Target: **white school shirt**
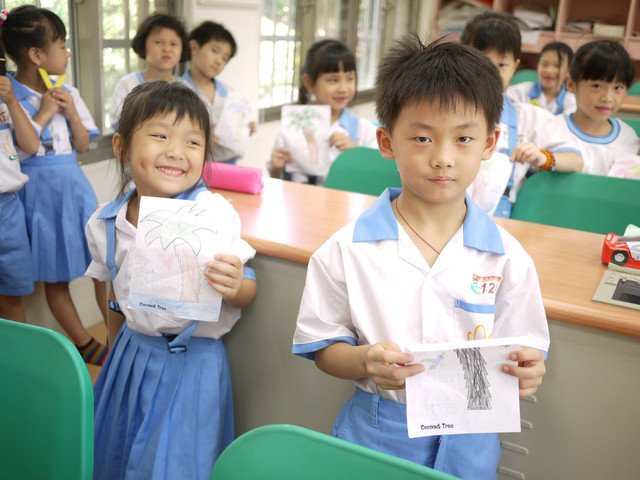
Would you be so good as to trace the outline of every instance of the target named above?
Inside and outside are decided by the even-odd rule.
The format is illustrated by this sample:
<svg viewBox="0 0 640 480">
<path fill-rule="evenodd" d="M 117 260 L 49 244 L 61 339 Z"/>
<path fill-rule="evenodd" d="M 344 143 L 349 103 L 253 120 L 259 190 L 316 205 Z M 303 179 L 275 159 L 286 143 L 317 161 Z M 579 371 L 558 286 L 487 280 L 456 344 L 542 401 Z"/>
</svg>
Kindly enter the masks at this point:
<svg viewBox="0 0 640 480">
<path fill-rule="evenodd" d="M 66 118 L 62 112 L 56 112 L 46 126 L 52 137 L 52 147 L 55 154 L 72 154 L 75 150 L 73 146 L 71 137 L 72 133 Z M 88 109 L 77 88 L 64 84 L 62 87 L 70 93 L 81 122 L 89 134 L 91 140 L 97 138 L 100 134 L 92 116 Z M 33 90 L 11 77 L 14 94 L 21 104 L 25 101 L 29 102 L 36 110 L 40 109 L 42 94 Z M 46 149 L 41 139 L 38 151 L 36 155 L 41 156 L 46 154 Z M 32 125 L 36 126 L 36 134 L 41 138 L 41 134 L 44 129 L 32 121 Z M 20 160 L 31 157 L 18 148 L 17 149 Z M 31 113 L 23 107 L 29 119 L 32 119 Z"/>
<path fill-rule="evenodd" d="M 354 345 L 367 345 L 385 341 L 395 342 L 402 350 L 417 343 L 438 343 L 464 340 L 529 335 L 530 345 L 546 352 L 549 345 L 549 332 L 536 271 L 532 260 L 515 238 L 492 221 L 470 198 L 466 197 L 467 211 L 464 223 L 445 246 L 431 268 L 403 228 L 399 228 L 390 202 L 400 194 L 400 189 L 387 189 L 370 208 L 355 221 L 342 228 L 315 252 L 310 260 L 293 342 L 292 353 L 312 359 L 315 352 L 339 341 Z M 382 389 L 369 379 L 356 379 L 355 384 L 362 389 L 406 404 L 405 390 L 391 391 Z"/>
<path fill-rule="evenodd" d="M 337 132 L 342 132 L 349 135 L 348 128 L 343 122 L 344 117 L 356 118 L 358 123 L 356 145 L 360 146 L 378 149 L 376 134 L 377 127 L 369 120 L 351 115 L 347 108 L 345 108 L 339 119 L 331 124 L 330 129 L 330 135 Z M 306 183 L 308 174 L 296 166 L 287 164 L 285 167 L 286 171 L 292 175 L 292 181 L 302 183 Z M 273 150 L 280 148 L 287 148 L 285 137 L 281 129 L 278 133 L 274 143 Z M 342 152 L 342 151 L 335 147 L 331 147 L 329 151 L 330 162 L 328 168 Z M 318 176 L 317 185 L 322 185 L 328 173 L 328 169 L 323 175 Z M 265 165 L 269 170 L 270 161 Z"/>
<path fill-rule="evenodd" d="M 126 308 L 130 289 L 132 254 L 137 229 L 126 220 L 127 201 L 118 213 L 115 221 L 116 235 L 116 246 L 115 259 L 118 272 L 113 283 L 113 287 L 116 299 L 126 318 L 127 326 L 133 330 L 146 335 L 159 336 L 163 333 L 178 334 L 193 322 L 168 315 L 162 315 L 145 311 Z M 205 201 L 214 207 L 221 225 L 230 225 L 228 243 L 232 245 L 230 253 L 243 258 L 252 258 L 256 251 L 240 238 L 240 220 L 237 213 L 226 199 L 220 195 L 206 191 L 197 195 L 196 201 Z M 101 205 L 91 217 L 85 230 L 92 260 L 85 274 L 100 281 L 110 281 L 111 277 L 106 262 L 106 222 L 97 216 L 105 205 Z M 193 336 L 207 337 L 218 339 L 230 330 L 240 317 L 241 309 L 232 307 L 223 300 L 218 322 L 199 322 Z"/>
<path fill-rule="evenodd" d="M 8 108 L 5 103 L 0 102 L 0 194 L 18 191 L 28 180 L 28 176 L 22 173 L 20 168 L 20 164 L 14 144 L 12 132 L 13 127 Z"/>
<path fill-rule="evenodd" d="M 610 118 L 609 121 L 612 127 L 611 131 L 608 135 L 602 136 L 594 136 L 582 131 L 574 121 L 572 115 L 566 121 L 569 130 L 580 143 L 583 151 L 584 165 L 582 172 L 597 175 L 607 175 L 616 160 L 633 155 L 640 154 L 640 139 L 631 126 L 616 118 Z"/>
<path fill-rule="evenodd" d="M 567 91 L 566 86 L 564 86 L 558 96 L 554 99 L 548 102 L 541 88 L 539 82 L 524 82 L 507 87 L 506 92 L 507 96 L 513 103 L 530 103 L 543 108 L 555 115 L 560 115 L 566 118 L 572 113 L 576 111 L 576 102 L 575 95 L 571 92 Z M 558 112 L 559 107 L 562 106 L 562 111 Z"/>
<path fill-rule="evenodd" d="M 126 96 L 137 86 L 145 82 L 141 71 L 136 71 L 122 76 L 116 85 L 113 94 L 109 114 L 110 124 L 113 129 L 116 130 Z"/>
</svg>

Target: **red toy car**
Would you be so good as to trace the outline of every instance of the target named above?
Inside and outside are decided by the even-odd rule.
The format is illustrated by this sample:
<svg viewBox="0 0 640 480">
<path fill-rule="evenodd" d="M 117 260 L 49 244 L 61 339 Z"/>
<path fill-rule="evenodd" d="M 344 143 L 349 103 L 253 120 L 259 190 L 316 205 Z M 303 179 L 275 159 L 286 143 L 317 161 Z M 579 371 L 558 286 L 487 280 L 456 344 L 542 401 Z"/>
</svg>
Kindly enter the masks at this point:
<svg viewBox="0 0 640 480">
<path fill-rule="evenodd" d="M 604 241 L 601 257 L 602 262 L 606 264 L 611 263 L 629 268 L 640 269 L 640 236 L 620 236 L 614 233 L 609 233 L 606 237 Z"/>
</svg>

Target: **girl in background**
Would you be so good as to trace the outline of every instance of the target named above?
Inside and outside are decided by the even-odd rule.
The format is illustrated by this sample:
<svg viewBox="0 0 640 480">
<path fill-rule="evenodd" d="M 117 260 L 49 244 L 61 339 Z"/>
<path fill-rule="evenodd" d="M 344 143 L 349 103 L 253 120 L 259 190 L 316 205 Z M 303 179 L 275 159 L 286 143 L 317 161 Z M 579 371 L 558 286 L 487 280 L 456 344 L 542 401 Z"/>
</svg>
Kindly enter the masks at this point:
<svg viewBox="0 0 640 480">
<path fill-rule="evenodd" d="M 307 53 L 303 68 L 302 83 L 299 89 L 299 104 L 314 103 L 320 105 L 331 105 L 331 135 L 329 141 L 332 147 L 330 161 L 333 162 L 340 152 L 358 146 L 377 148 L 376 128 L 371 121 L 354 116 L 349 111 L 347 106 L 356 95 L 356 68 L 354 54 L 338 40 L 325 39 L 314 43 Z M 322 184 L 327 175 L 310 175 L 292 162 L 291 153 L 286 146 L 282 130 L 276 138 L 270 161 L 266 164 L 271 176 L 303 183 Z"/>
<path fill-rule="evenodd" d="M 597 40 L 586 44 L 578 49 L 571 66 L 568 87 L 576 96 L 577 110 L 567 118 L 567 124 L 571 132 L 580 144 L 584 158 L 583 172 L 598 175 L 607 175 L 617 159 L 639 154 L 640 140 L 633 129 L 629 125 L 617 118 L 612 118 L 620 109 L 625 95 L 634 78 L 634 70 L 633 63 L 627 51 L 618 42 L 610 40 Z"/>
<path fill-rule="evenodd" d="M 95 449 L 94 478 L 207 479 L 215 460 L 234 437 L 230 374 L 225 349 L 220 337 L 230 330 L 240 316 L 240 309 L 252 302 L 256 294 L 255 274 L 242 264 L 256 253 L 240 236 L 239 216 L 222 196 L 207 191 L 201 176 L 210 141 L 210 119 L 206 106 L 190 87 L 181 82 L 170 83 L 159 81 L 136 86 L 125 100 L 118 129 L 113 138 L 114 153 L 121 166 L 121 193 L 132 180 L 135 187 L 97 211 L 88 223 L 86 231 L 93 258 L 86 275 L 102 281 L 112 280 L 114 297 L 108 320 L 110 340 L 114 338 L 112 349 L 95 385 Z M 130 291 L 132 258 L 138 222 L 140 200 L 143 195 L 204 201 L 215 207 L 219 222 L 216 227 L 223 243 L 231 245 L 231 252 L 214 256 L 205 273 L 210 287 L 222 294 L 222 304 L 218 322 L 197 322 L 171 315 L 125 308 Z"/>
<path fill-rule="evenodd" d="M 17 193 L 28 180 L 27 176 L 22 173 L 13 140 L 14 137 L 20 149 L 28 155 L 35 155 L 39 146 L 39 141 L 34 128 L 20 105 L 13 92 L 10 79 L 6 77 L 6 61 L 4 51 L 0 46 L 0 226 L 0 300 L 0 318 L 26 322 L 26 318 L 22 296 L 31 294 L 34 289 L 31 256 L 23 206 Z M 0 14 L 0 29 L 9 12 L 3 10 Z"/>
<path fill-rule="evenodd" d="M 178 63 L 184 62 L 188 59 L 187 36 L 183 23 L 177 18 L 164 14 L 153 14 L 143 21 L 138 28 L 131 46 L 134 52 L 146 62 L 145 69 L 124 75 L 118 82 L 114 90 L 109 115 L 112 128 L 116 131 L 123 102 L 128 93 L 136 86 L 145 82 L 160 80 L 172 82 L 176 81 L 175 70 Z"/>
<path fill-rule="evenodd" d="M 573 57 L 573 51 L 568 45 L 562 42 L 551 42 L 544 46 L 539 57 L 537 68 L 538 81 L 534 82 L 524 82 L 509 86 L 506 93 L 510 101 L 518 103 L 530 103 L 544 108 L 555 115 L 561 115 L 566 117 L 575 111 L 576 103 L 574 95 L 567 90 L 566 84 L 569 74 L 569 70 Z"/>
<path fill-rule="evenodd" d="M 85 360 L 101 366 L 107 354 L 106 346 L 94 340 L 84 328 L 70 295 L 69 281 L 83 276 L 90 261 L 90 255 L 84 234 L 84 227 L 97 205 L 96 196 L 78 164 L 76 152 L 82 153 L 88 150 L 90 141 L 98 136 L 99 132 L 77 88 L 51 81 L 48 74 L 64 76 L 70 56 L 65 44 L 66 30 L 62 20 L 54 13 L 46 9 L 32 6 L 19 6 L 10 11 L 1 29 L 2 42 L 8 55 L 17 65 L 17 71 L 10 78 L 15 96 L 35 124 L 40 142 L 35 156 L 19 149 L 22 171 L 30 178 L 20 193 L 26 216 L 27 229 L 30 241 L 34 280 L 43 282 L 48 305 L 54 316 L 74 342 Z M 104 294 L 97 287 L 96 291 L 100 305 L 107 303 Z"/>
</svg>

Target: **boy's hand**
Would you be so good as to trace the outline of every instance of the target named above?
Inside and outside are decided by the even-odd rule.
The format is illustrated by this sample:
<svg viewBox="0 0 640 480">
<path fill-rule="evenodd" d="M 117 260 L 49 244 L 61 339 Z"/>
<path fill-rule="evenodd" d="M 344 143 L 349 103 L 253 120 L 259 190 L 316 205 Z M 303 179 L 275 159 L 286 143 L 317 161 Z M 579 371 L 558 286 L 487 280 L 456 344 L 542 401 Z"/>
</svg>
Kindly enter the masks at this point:
<svg viewBox="0 0 640 480">
<path fill-rule="evenodd" d="M 355 147 L 356 145 L 346 133 L 342 132 L 336 132 L 331 135 L 329 140 L 331 145 L 337 148 L 342 151 Z"/>
<path fill-rule="evenodd" d="M 285 165 L 291 162 L 291 154 L 289 149 L 283 148 L 278 148 L 273 150 L 271 157 L 271 163 L 269 169 L 271 177 L 279 177 Z"/>
<path fill-rule="evenodd" d="M 405 389 L 405 378 L 415 375 L 424 371 L 424 365 L 420 364 L 405 365 L 413 361 L 413 355 L 401 351 L 397 344 L 390 342 L 384 342 L 371 345 L 365 353 L 365 367 L 368 377 L 382 388 L 389 390 Z"/>
<path fill-rule="evenodd" d="M 5 76 L 0 75 L 0 98 L 7 104 L 12 102 L 16 99 L 11 86 L 11 82 L 9 78 Z"/>
<path fill-rule="evenodd" d="M 546 161 L 546 155 L 532 143 L 527 141 L 519 143 L 513 151 L 512 158 L 514 162 L 523 163 L 529 163 L 536 166 L 543 165 Z"/>
<path fill-rule="evenodd" d="M 542 382 L 542 378 L 546 371 L 544 360 L 544 354 L 539 350 L 527 347 L 525 347 L 511 354 L 510 359 L 518 362 L 518 366 L 510 365 L 502 365 L 502 371 L 519 379 L 519 393 L 521 397 L 534 394 Z"/>
<path fill-rule="evenodd" d="M 68 120 L 71 120 L 78 115 L 71 94 L 66 90 L 62 88 L 54 88 L 49 91 L 51 95 L 55 100 L 60 110 Z"/>
<path fill-rule="evenodd" d="M 243 277 L 243 266 L 240 260 L 237 256 L 233 255 L 218 254 L 213 261 L 209 262 L 205 271 L 205 275 L 209 284 L 213 289 L 222 294 L 223 299 L 228 302 L 233 301 L 237 295 L 241 285 Z"/>
</svg>

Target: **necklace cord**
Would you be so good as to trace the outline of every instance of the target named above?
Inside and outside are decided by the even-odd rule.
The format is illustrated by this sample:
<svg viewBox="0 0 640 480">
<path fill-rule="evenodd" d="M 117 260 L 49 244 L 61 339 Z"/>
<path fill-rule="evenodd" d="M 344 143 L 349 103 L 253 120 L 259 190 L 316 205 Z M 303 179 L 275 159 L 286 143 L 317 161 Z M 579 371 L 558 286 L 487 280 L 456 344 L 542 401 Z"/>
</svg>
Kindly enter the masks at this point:
<svg viewBox="0 0 640 480">
<path fill-rule="evenodd" d="M 435 252 L 439 255 L 440 255 L 440 251 L 439 251 L 419 234 L 409 223 L 403 215 L 399 209 L 398 202 L 397 198 L 395 202 L 394 201 L 396 211 L 404 222 L 414 234 Z"/>
</svg>

